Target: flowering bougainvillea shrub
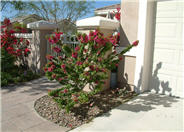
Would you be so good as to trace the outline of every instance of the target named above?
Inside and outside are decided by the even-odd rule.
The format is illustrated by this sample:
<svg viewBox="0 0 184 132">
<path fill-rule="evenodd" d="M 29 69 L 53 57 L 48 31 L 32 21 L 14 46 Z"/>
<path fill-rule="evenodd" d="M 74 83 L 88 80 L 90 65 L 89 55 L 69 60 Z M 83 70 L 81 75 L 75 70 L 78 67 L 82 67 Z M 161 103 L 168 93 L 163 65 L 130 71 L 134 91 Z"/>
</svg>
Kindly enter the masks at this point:
<svg viewBox="0 0 184 132">
<path fill-rule="evenodd" d="M 7 53 L 15 57 L 15 59 L 19 61 L 20 64 L 25 65 L 26 65 L 25 61 L 25 57 L 27 57 L 30 53 L 30 49 L 28 48 L 29 42 L 28 40 L 22 38 L 18 38 L 14 35 L 15 31 L 12 28 L 12 24 L 11 24 L 9 19 L 5 19 L 4 21 L 4 25 L 1 26 L 2 32 L 0 33 L 2 33 L 0 37 L 1 39 L 1 49 L 5 50 Z M 22 27 L 16 27 L 17 30 L 19 30 L 19 32 L 25 33 L 26 31 L 27 30 L 20 28 Z"/>
<path fill-rule="evenodd" d="M 57 56 L 47 55 L 48 62 L 44 68 L 47 77 L 51 80 L 55 80 L 59 82 L 62 86 L 62 88 L 53 91 L 49 91 L 49 95 L 54 97 L 54 99 L 59 104 L 61 108 L 65 108 L 68 112 L 76 103 L 84 103 L 88 101 L 89 97 L 93 95 L 102 90 L 105 81 L 108 77 L 108 72 L 115 67 L 117 67 L 119 62 L 122 58 L 121 56 L 139 43 L 136 41 L 131 45 L 129 46 L 118 55 L 114 49 L 117 40 L 113 37 L 106 37 L 98 30 L 94 31 L 90 31 L 89 35 L 85 34 L 78 34 L 78 39 L 81 43 L 74 49 L 72 49 L 67 45 L 61 43 L 60 36 L 63 33 L 55 33 L 55 35 L 49 38 L 52 46 L 52 50 L 57 53 L 62 53 L 62 56 Z M 88 84 L 91 90 L 90 92 L 84 92 L 83 89 Z"/>
<path fill-rule="evenodd" d="M 1 41 L 1 87 L 10 83 L 14 83 L 22 81 L 25 81 L 34 78 L 33 73 L 29 70 L 26 62 L 26 58 L 30 53 L 30 49 L 28 48 L 29 44 L 29 41 L 25 39 L 21 38 L 17 38 L 14 34 L 15 32 L 9 19 L 5 19 L 2 26 L 1 27 L 1 33 L 0 37 Z M 15 27 L 17 32 L 18 31 L 25 34 L 26 30 L 20 27 Z M 19 62 L 19 66 L 17 66 L 15 62 Z"/>
</svg>

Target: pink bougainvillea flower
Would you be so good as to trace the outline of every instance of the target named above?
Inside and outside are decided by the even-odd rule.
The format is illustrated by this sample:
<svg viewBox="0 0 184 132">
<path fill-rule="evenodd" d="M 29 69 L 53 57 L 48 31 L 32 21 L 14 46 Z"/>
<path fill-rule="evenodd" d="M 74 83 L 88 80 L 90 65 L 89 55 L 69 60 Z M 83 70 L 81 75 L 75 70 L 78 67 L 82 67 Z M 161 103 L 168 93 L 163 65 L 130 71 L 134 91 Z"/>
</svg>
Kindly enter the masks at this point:
<svg viewBox="0 0 184 132">
<path fill-rule="evenodd" d="M 22 38 L 20 38 L 20 42 L 23 42 L 24 39 Z"/>
<path fill-rule="evenodd" d="M 118 67 L 118 64 L 115 64 L 116 67 Z"/>
<path fill-rule="evenodd" d="M 101 62 L 102 60 L 102 58 L 98 58 L 98 61 Z"/>
<path fill-rule="evenodd" d="M 8 47 L 7 50 L 10 51 L 15 49 L 12 47 Z"/>
<path fill-rule="evenodd" d="M 89 41 L 93 41 L 94 39 L 94 32 L 92 31 L 90 31 L 89 36 Z"/>
<path fill-rule="evenodd" d="M 118 12 L 120 12 L 121 8 L 119 7 L 117 8 L 116 8 Z"/>
<path fill-rule="evenodd" d="M 51 61 L 47 64 L 51 65 L 55 64 Z"/>
<path fill-rule="evenodd" d="M 63 58 L 62 56 L 58 56 L 58 57 L 61 61 Z"/>
<path fill-rule="evenodd" d="M 77 61 L 76 64 L 78 65 L 82 65 L 83 63 L 79 61 Z"/>
<path fill-rule="evenodd" d="M 95 36 L 99 34 L 99 30 L 95 30 L 94 34 Z"/>
<path fill-rule="evenodd" d="M 67 67 L 65 66 L 67 65 L 63 64 L 62 63 L 61 68 L 65 69 Z"/>
<path fill-rule="evenodd" d="M 45 57 L 49 60 L 52 60 L 54 57 L 50 55 L 48 55 Z"/>
<path fill-rule="evenodd" d="M 78 45 L 76 48 L 75 46 L 75 51 L 79 51 L 80 49 L 80 47 Z"/>
<path fill-rule="evenodd" d="M 47 72 L 47 68 L 45 66 L 44 71 Z"/>
<path fill-rule="evenodd" d="M 54 32 L 56 38 L 59 39 L 60 39 L 60 36 L 64 33 L 62 32 Z"/>
<path fill-rule="evenodd" d="M 115 51 L 117 50 L 113 51 L 113 55 L 114 54 L 118 53 Z"/>
<path fill-rule="evenodd" d="M 62 52 L 61 51 L 61 49 L 57 47 L 53 47 L 53 50 L 58 53 Z"/>
<path fill-rule="evenodd" d="M 18 56 L 20 56 L 22 51 L 21 49 L 17 49 L 16 52 Z"/>
<path fill-rule="evenodd" d="M 77 34 L 77 39 L 80 40 L 81 40 L 82 35 L 80 34 L 81 33 Z"/>
<path fill-rule="evenodd" d="M 52 72 L 53 70 L 50 66 L 48 69 L 49 72 Z"/>
<path fill-rule="evenodd" d="M 96 44 L 93 46 L 95 50 L 96 49 L 98 48 Z"/>
<path fill-rule="evenodd" d="M 27 47 L 24 51 L 24 53 L 25 55 L 30 53 L 30 51 Z"/>
<path fill-rule="evenodd" d="M 120 20 L 120 16 L 121 14 L 120 13 L 116 13 L 115 16 L 118 21 Z"/>
<path fill-rule="evenodd" d="M 72 128 L 72 124 L 68 124 L 68 126 Z"/>
<path fill-rule="evenodd" d="M 81 37 L 81 43 L 88 43 L 88 37 L 89 36 L 85 35 Z"/>
<path fill-rule="evenodd" d="M 94 103 L 93 101 L 91 104 L 90 102 L 90 107 L 92 107 Z"/>
<path fill-rule="evenodd" d="M 78 102 L 78 98 L 76 96 L 74 99 L 74 102 Z"/>
<path fill-rule="evenodd" d="M 58 78 L 58 81 L 62 81 L 63 79 L 62 78 Z"/>
<path fill-rule="evenodd" d="M 83 50 L 85 54 L 86 53 L 89 51 L 86 49 Z"/>
<path fill-rule="evenodd" d="M 85 75 L 88 76 L 89 74 L 89 72 L 85 72 Z"/>
<path fill-rule="evenodd" d="M 52 78 L 55 79 L 56 78 L 56 74 L 52 74 Z"/>
<path fill-rule="evenodd" d="M 57 67 L 55 65 L 51 65 L 51 67 L 53 70 Z"/>
<path fill-rule="evenodd" d="M 106 72 L 106 71 L 103 67 L 101 70 L 102 72 Z"/>
<path fill-rule="evenodd" d="M 30 42 L 27 40 L 26 39 L 26 43 L 28 46 Z"/>
<path fill-rule="evenodd" d="M 77 58 L 78 55 L 75 51 L 73 54 L 72 52 L 72 57 L 75 58 Z"/>
<path fill-rule="evenodd" d="M 1 28 L 2 29 L 6 27 L 6 25 L 2 25 Z"/>
<path fill-rule="evenodd" d="M 74 102 L 78 102 L 78 97 L 76 95 L 72 94 L 72 97 L 71 97 Z"/>
<path fill-rule="evenodd" d="M 139 41 L 140 40 L 137 40 L 133 42 L 133 45 L 136 46 L 138 45 Z"/>
<path fill-rule="evenodd" d="M 10 30 L 9 33 L 12 34 L 16 32 L 14 30 Z"/>
<path fill-rule="evenodd" d="M 88 67 L 93 71 L 94 71 L 94 67 L 95 66 L 91 65 Z"/>
<path fill-rule="evenodd" d="M 66 93 L 69 91 L 66 89 L 65 88 L 63 92 Z"/>
<path fill-rule="evenodd" d="M 102 51 L 98 51 L 97 54 L 99 55 L 101 52 Z"/>
<path fill-rule="evenodd" d="M 9 26 L 11 24 L 9 19 L 7 18 L 5 18 L 3 23 L 7 26 Z"/>
<path fill-rule="evenodd" d="M 119 60 L 122 60 L 123 59 L 122 56 L 119 56 Z"/>
</svg>

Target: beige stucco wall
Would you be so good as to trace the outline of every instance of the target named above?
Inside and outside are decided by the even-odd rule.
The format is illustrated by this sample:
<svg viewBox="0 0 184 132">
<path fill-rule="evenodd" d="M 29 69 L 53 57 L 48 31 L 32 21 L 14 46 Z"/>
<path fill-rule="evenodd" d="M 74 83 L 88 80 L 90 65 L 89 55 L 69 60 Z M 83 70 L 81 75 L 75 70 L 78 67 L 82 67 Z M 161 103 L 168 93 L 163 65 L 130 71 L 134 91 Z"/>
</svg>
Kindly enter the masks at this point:
<svg viewBox="0 0 184 132">
<path fill-rule="evenodd" d="M 138 9 L 139 5 L 138 0 L 136 0 L 133 2 L 131 2 L 127 0 L 121 0 L 121 11 L 120 30 L 120 46 L 125 47 L 130 44 L 134 41 L 137 40 L 138 24 Z M 128 56 L 123 56 L 123 60 L 120 63 L 118 69 L 118 86 L 121 87 L 125 87 L 125 86 L 130 88 L 130 86 L 132 91 L 133 89 L 135 72 L 136 58 L 136 57 L 132 55 Z"/>
<path fill-rule="evenodd" d="M 47 42 L 46 35 L 50 34 L 54 31 L 52 30 L 33 30 L 32 33 L 33 37 L 32 35 L 31 45 L 30 43 L 31 54 L 29 56 L 28 63 L 32 70 L 36 72 L 43 73 L 43 68 L 45 65 L 47 61 L 46 58 L 47 53 L 48 55 L 47 50 Z"/>
<path fill-rule="evenodd" d="M 136 58 L 133 56 L 123 56 L 123 61 L 121 61 L 119 66 L 118 69 L 118 84 L 120 88 L 124 88 L 125 87 L 130 90 L 132 91 L 134 86 L 134 78 L 135 70 Z"/>
<path fill-rule="evenodd" d="M 134 0 L 134 2 L 133 2 L 129 0 L 121 0 L 121 14 L 120 29 L 120 33 L 121 35 L 120 40 L 121 44 L 119 45 L 123 46 L 127 46 L 125 45 L 130 44 L 137 39 L 138 25 L 138 14 L 139 0 Z"/>
</svg>

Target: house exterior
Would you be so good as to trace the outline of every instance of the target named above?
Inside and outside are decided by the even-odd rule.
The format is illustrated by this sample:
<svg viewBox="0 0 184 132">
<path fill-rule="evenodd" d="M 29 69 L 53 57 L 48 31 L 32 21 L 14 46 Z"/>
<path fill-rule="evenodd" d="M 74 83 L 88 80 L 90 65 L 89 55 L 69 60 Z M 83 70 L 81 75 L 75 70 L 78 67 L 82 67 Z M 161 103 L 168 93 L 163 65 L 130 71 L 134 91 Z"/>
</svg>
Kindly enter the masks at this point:
<svg viewBox="0 0 184 132">
<path fill-rule="evenodd" d="M 120 4 L 117 4 L 113 5 L 107 6 L 100 8 L 96 8 L 94 12 L 95 14 L 95 16 L 99 16 L 106 17 L 112 19 L 116 19 L 114 15 L 114 12 L 117 12 L 117 8 L 120 8 L 121 5 Z"/>
<path fill-rule="evenodd" d="M 180 97 L 184 97 L 184 69 L 183 55 L 184 43 L 184 2 L 179 0 L 136 0 L 132 1 L 128 0 L 121 0 L 121 16 L 120 25 L 116 25 L 115 20 L 105 19 L 108 13 L 111 9 L 107 7 L 96 9 L 95 12 L 96 16 L 77 21 L 76 25 L 81 32 L 89 33 L 86 31 L 93 30 L 96 28 L 100 28 L 102 32 L 111 34 L 116 28 L 120 26 L 120 46 L 119 49 L 122 49 L 136 40 L 139 40 L 139 45 L 124 55 L 123 58 L 118 67 L 118 81 L 119 87 L 125 87 L 127 83 L 128 83 L 132 90 L 137 92 L 152 91 L 157 93 Z M 109 6 L 112 7 L 114 10 L 114 6 Z"/>
<path fill-rule="evenodd" d="M 183 59 L 184 41 L 184 2 L 179 0 L 155 0 L 157 1 L 143 0 L 145 1 L 138 0 L 135 2 L 130 2 L 127 0 L 122 0 L 121 7 L 121 46 L 125 46 L 138 39 L 140 43 L 138 46 L 125 55 L 125 60 L 123 68 L 123 76 L 129 75 L 129 83 L 133 85 L 135 90 L 140 92 L 149 91 L 153 91 L 157 93 L 165 94 L 173 96 L 184 97 L 184 63 Z"/>
<path fill-rule="evenodd" d="M 96 16 L 77 21 L 76 23 L 78 30 L 87 33 L 91 30 L 95 30 L 96 28 L 100 28 L 103 33 L 107 36 L 115 31 L 120 26 L 120 49 L 122 49 L 136 40 L 139 40 L 139 45 L 131 50 L 131 51 L 123 55 L 123 59 L 120 63 L 118 67 L 118 83 L 121 88 L 128 83 L 132 89 L 137 92 L 152 91 L 158 93 L 181 97 L 184 97 L 184 89 L 183 85 L 184 79 L 184 64 L 183 60 L 184 40 L 184 2 L 177 0 L 165 0 L 163 1 L 159 0 L 155 1 L 145 0 L 139 0 L 132 2 L 128 0 L 121 0 L 121 19 L 120 23 L 116 20 L 109 19 L 102 16 Z M 47 34 L 45 29 L 39 34 L 44 33 L 40 36 Z M 41 27 L 37 27 L 35 33 L 41 29 Z M 48 30 L 52 30 L 52 28 Z"/>
<path fill-rule="evenodd" d="M 30 15 L 17 17 L 11 20 L 11 21 L 13 24 L 17 24 L 18 23 L 23 25 L 24 26 L 25 26 L 29 23 L 35 22 L 37 21 L 44 20 L 43 18 L 35 14 L 32 14 Z M 58 20 L 57 26 L 58 24 L 59 30 L 60 30 L 65 33 L 67 33 L 71 34 L 75 33 L 77 29 L 76 30 L 76 26 L 75 23 L 73 23 L 67 20 L 68 19 L 64 19 L 59 21 Z M 51 22 L 55 23 L 55 21 L 53 20 L 48 21 Z"/>
</svg>

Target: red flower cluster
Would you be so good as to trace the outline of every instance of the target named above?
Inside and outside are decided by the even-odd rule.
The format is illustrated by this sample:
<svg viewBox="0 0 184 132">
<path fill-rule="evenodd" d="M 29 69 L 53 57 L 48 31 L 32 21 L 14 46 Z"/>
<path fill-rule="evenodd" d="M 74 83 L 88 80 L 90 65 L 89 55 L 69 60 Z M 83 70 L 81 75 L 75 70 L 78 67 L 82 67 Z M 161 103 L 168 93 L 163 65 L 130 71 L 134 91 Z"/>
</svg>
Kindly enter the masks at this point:
<svg viewBox="0 0 184 132">
<path fill-rule="evenodd" d="M 53 47 L 53 50 L 58 53 L 62 52 L 61 51 L 61 49 L 57 47 Z"/>
<path fill-rule="evenodd" d="M 140 40 L 137 40 L 133 42 L 133 45 L 136 46 L 138 45 L 139 41 Z"/>
<path fill-rule="evenodd" d="M 115 13 L 115 17 L 119 22 L 121 17 L 120 9 L 122 8 L 117 8 L 117 13 L 113 12 Z"/>
<path fill-rule="evenodd" d="M 50 55 L 48 55 L 45 57 L 49 60 L 52 60 L 54 57 Z"/>
<path fill-rule="evenodd" d="M 55 44 L 59 41 L 61 36 L 63 33 L 61 32 L 54 32 L 54 36 L 52 36 L 48 39 L 50 43 Z"/>
<path fill-rule="evenodd" d="M 30 49 L 27 48 L 28 44 L 29 46 L 29 41 L 22 38 L 18 38 L 14 35 L 15 31 L 13 29 L 12 31 L 11 23 L 9 19 L 4 19 L 3 25 L 1 26 L 2 32 L 1 37 L 0 35 L 1 43 L 1 48 L 4 48 L 8 53 L 12 55 L 20 58 L 28 56 L 29 53 L 30 55 Z"/>
</svg>

